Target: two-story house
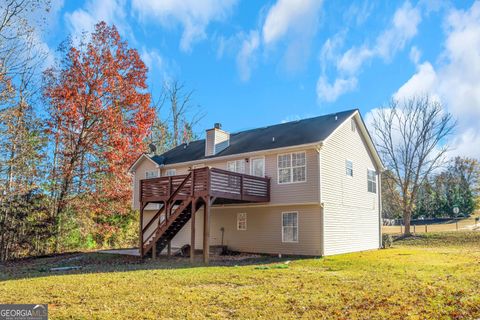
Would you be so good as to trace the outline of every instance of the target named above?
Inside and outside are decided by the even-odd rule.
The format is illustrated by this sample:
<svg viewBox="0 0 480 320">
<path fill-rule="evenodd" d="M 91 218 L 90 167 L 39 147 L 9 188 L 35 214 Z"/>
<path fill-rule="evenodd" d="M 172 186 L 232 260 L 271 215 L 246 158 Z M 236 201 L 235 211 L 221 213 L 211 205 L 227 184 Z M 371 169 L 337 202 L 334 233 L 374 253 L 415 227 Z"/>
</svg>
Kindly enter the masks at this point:
<svg viewBox="0 0 480 320">
<path fill-rule="evenodd" d="M 210 245 L 227 245 L 230 249 L 245 252 L 321 256 L 380 248 L 381 244 L 380 175 L 383 167 L 358 109 L 233 133 L 225 132 L 218 123 L 206 132 L 206 138 L 181 145 L 160 155 L 151 156 L 144 154 L 129 169 L 133 175 L 133 206 L 141 212 L 140 249 L 142 256 L 150 252 L 154 255 L 166 248 L 191 244 L 191 259 L 195 249 L 203 249 L 204 259 L 207 263 Z"/>
</svg>

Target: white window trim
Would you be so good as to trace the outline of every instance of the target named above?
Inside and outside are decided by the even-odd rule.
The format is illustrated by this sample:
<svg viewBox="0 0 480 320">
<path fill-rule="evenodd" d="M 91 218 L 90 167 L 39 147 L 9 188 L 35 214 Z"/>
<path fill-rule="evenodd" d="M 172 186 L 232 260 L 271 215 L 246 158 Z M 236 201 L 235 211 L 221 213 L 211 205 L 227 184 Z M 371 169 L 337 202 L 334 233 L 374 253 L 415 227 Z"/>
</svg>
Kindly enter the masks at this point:
<svg viewBox="0 0 480 320">
<path fill-rule="evenodd" d="M 282 239 L 282 243 L 298 243 L 299 241 L 299 215 L 298 211 L 283 211 L 281 215 L 281 225 Z M 283 219 L 283 215 L 286 213 L 296 213 L 297 219 L 297 240 L 295 241 L 284 241 L 284 230 Z"/>
<path fill-rule="evenodd" d="M 276 162 L 277 170 L 277 184 L 282 185 L 305 183 L 307 182 L 307 156 L 306 151 L 291 151 L 293 152 L 278 154 L 277 157 L 277 164 Z M 279 173 L 280 169 L 278 165 L 278 160 L 280 156 L 289 155 L 291 155 L 295 153 L 304 153 L 305 155 L 305 180 L 301 181 L 293 181 L 293 167 L 291 162 L 291 164 L 290 168 L 292 169 L 291 172 L 291 181 L 289 182 L 280 182 L 280 175 Z M 291 156 L 291 161 L 292 161 L 292 157 Z"/>
<path fill-rule="evenodd" d="M 377 194 L 378 192 L 378 175 L 375 169 L 367 168 L 367 191 L 368 193 Z M 375 192 L 372 192 L 368 190 L 368 182 L 370 182 L 369 178 L 368 177 L 368 173 L 369 171 L 373 171 L 375 174 L 375 180 L 374 178 L 375 186 Z"/>
<path fill-rule="evenodd" d="M 263 171 L 261 176 L 259 177 L 265 177 L 265 156 L 259 156 L 255 157 L 251 157 L 249 160 L 250 175 L 253 175 L 253 160 L 263 159 Z"/>
<path fill-rule="evenodd" d="M 241 212 L 237 213 L 237 222 L 236 220 L 237 227 L 237 231 L 247 231 L 248 227 L 248 214 L 245 212 Z M 245 216 L 245 229 L 241 229 L 239 228 L 239 224 L 240 220 L 239 219 L 242 214 L 246 215 Z"/>
<path fill-rule="evenodd" d="M 174 168 L 170 168 L 172 169 L 165 169 L 165 176 L 175 176 L 176 174 L 176 169 Z M 170 171 L 173 171 L 173 174 L 166 174 Z"/>
<path fill-rule="evenodd" d="M 246 172 L 246 163 L 245 159 L 241 158 L 243 159 L 239 159 L 228 161 L 226 166 L 227 170 L 233 172 L 243 174 L 247 173 Z M 243 161 L 244 167 L 244 172 L 238 172 L 237 169 L 237 161 Z M 233 171 L 229 170 L 229 164 L 230 164 L 233 163 L 235 164 L 235 171 Z"/>
<path fill-rule="evenodd" d="M 354 164 L 353 160 L 347 159 L 345 159 L 345 165 L 344 170 L 345 176 L 350 177 L 348 178 L 353 178 L 355 173 L 354 168 Z M 347 161 L 351 162 L 352 166 L 351 171 L 352 169 L 352 175 L 348 175 L 346 171 L 347 167 L 347 165 L 346 167 Z"/>
<path fill-rule="evenodd" d="M 354 117 L 351 117 L 351 130 L 352 132 L 356 132 L 357 131 L 356 128 L 357 130 L 357 125 Z"/>
</svg>

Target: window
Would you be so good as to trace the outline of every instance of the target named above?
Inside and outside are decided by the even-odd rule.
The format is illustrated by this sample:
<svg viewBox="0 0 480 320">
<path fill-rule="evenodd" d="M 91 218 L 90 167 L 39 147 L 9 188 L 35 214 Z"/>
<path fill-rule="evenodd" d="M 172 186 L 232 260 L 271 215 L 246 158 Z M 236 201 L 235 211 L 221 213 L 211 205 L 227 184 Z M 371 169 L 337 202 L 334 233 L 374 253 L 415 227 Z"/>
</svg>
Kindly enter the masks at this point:
<svg viewBox="0 0 480 320">
<path fill-rule="evenodd" d="M 345 164 L 346 166 L 346 175 L 349 176 L 353 177 L 353 162 L 349 160 L 346 160 Z"/>
<path fill-rule="evenodd" d="M 298 242 L 298 212 L 283 212 L 282 215 L 282 242 Z"/>
<path fill-rule="evenodd" d="M 242 231 L 243 231 L 247 230 L 247 213 L 237 213 L 237 230 Z"/>
<path fill-rule="evenodd" d="M 278 184 L 287 183 L 291 183 L 302 182 L 306 181 L 306 157 L 305 152 L 294 153 L 281 155 L 278 156 L 278 164 L 277 162 L 278 170 Z"/>
<path fill-rule="evenodd" d="M 251 159 L 250 168 L 251 175 L 260 177 L 264 177 L 265 175 L 265 160 L 262 156 L 262 158 L 253 158 Z"/>
<path fill-rule="evenodd" d="M 172 176 L 176 175 L 176 169 L 167 169 L 165 172 L 165 176 Z"/>
<path fill-rule="evenodd" d="M 354 133 L 356 130 L 356 124 L 354 119 L 352 117 L 351 122 L 351 129 Z"/>
<path fill-rule="evenodd" d="M 227 170 L 234 172 L 241 173 L 245 173 L 245 160 L 241 159 L 242 160 L 236 160 L 227 162 Z"/>
<path fill-rule="evenodd" d="M 376 193 L 376 172 L 373 170 L 368 169 L 367 172 L 368 193 L 369 192 Z"/>
<path fill-rule="evenodd" d="M 155 178 L 159 177 L 159 173 L 158 170 L 152 170 L 150 171 L 146 171 L 145 174 L 145 178 L 148 179 Z"/>
</svg>

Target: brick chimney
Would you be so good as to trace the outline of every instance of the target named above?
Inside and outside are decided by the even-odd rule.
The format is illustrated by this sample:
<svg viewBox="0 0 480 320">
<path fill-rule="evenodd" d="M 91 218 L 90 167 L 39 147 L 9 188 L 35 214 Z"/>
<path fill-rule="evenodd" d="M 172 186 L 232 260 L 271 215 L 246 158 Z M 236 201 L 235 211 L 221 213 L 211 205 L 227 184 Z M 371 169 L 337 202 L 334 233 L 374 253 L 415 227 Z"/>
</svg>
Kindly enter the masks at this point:
<svg viewBox="0 0 480 320">
<path fill-rule="evenodd" d="M 221 129 L 221 123 L 215 123 L 214 128 L 206 130 L 205 156 L 212 156 L 217 154 L 229 146 L 230 134 L 227 132 Z"/>
</svg>

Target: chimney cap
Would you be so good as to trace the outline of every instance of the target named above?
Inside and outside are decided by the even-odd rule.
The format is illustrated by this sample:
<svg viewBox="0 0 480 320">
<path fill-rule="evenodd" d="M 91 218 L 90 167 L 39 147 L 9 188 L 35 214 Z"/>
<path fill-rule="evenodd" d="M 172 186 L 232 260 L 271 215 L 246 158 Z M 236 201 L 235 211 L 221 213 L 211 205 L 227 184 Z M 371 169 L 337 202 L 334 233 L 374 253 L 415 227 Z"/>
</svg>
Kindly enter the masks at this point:
<svg viewBox="0 0 480 320">
<path fill-rule="evenodd" d="M 217 122 L 218 123 L 214 123 L 214 129 L 221 129 L 222 127 L 221 123 Z"/>
</svg>

